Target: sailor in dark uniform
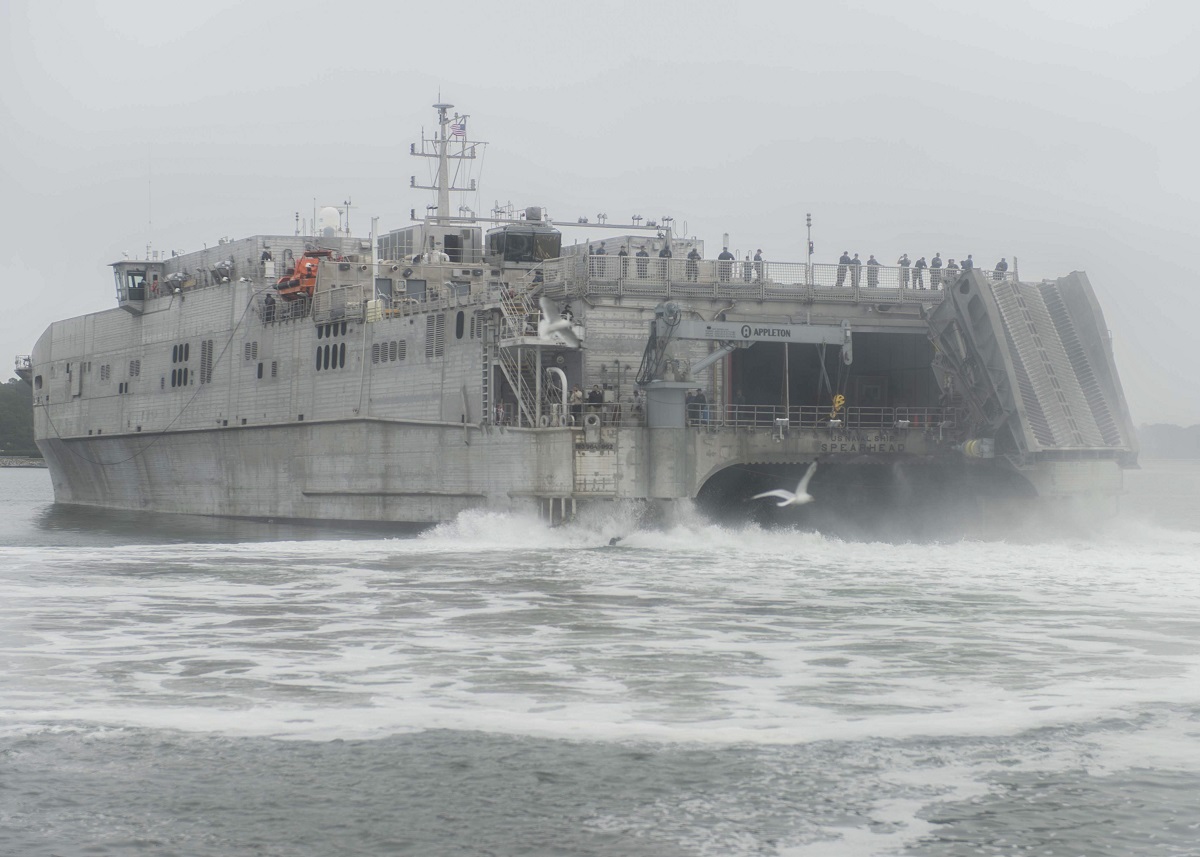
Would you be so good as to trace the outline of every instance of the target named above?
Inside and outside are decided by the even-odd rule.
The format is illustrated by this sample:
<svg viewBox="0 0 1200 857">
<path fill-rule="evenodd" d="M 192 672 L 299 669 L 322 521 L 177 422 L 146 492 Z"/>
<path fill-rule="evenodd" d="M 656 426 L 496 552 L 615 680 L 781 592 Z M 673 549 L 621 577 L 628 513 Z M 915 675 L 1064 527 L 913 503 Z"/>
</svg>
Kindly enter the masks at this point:
<svg viewBox="0 0 1200 857">
<path fill-rule="evenodd" d="M 836 286 L 841 287 L 843 286 L 848 267 L 852 262 L 848 250 L 840 256 L 837 272 Z"/>
<path fill-rule="evenodd" d="M 637 270 L 637 276 L 644 279 L 647 275 L 648 260 L 649 256 L 644 245 L 640 247 L 635 255 Z"/>
<path fill-rule="evenodd" d="M 920 257 L 914 265 L 913 276 L 913 280 L 914 288 L 921 289 L 925 289 L 922 271 L 928 267 L 924 257 Z"/>
<path fill-rule="evenodd" d="M 1004 278 L 1004 274 L 1008 269 L 1008 265 L 1005 258 L 1002 258 L 995 266 L 993 277 L 994 280 L 1000 280 Z"/>
<path fill-rule="evenodd" d="M 939 253 L 935 253 L 934 258 L 929 262 L 930 272 L 930 277 L 931 289 L 936 290 L 940 287 L 941 277 L 942 260 Z"/>
<path fill-rule="evenodd" d="M 732 263 L 736 257 L 728 250 L 728 247 L 724 247 L 722 251 L 718 256 L 719 266 L 719 278 L 721 282 L 728 282 L 730 279 Z"/>
<path fill-rule="evenodd" d="M 881 263 L 877 261 L 873 255 L 870 255 L 866 263 L 867 269 L 867 283 L 869 288 L 874 288 L 878 286 L 879 276 L 878 268 L 880 267 Z"/>
</svg>

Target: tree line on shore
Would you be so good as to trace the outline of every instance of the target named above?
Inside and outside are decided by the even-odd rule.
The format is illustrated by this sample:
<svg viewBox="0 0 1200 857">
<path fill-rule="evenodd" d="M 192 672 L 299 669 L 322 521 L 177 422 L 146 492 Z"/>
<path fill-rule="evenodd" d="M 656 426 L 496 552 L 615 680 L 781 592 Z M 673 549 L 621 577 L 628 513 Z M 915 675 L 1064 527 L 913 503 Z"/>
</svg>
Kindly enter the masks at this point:
<svg viewBox="0 0 1200 857">
<path fill-rule="evenodd" d="M 1141 457 L 1149 459 L 1200 459 L 1200 424 L 1186 427 L 1170 424 L 1157 424 L 1149 425 L 1143 424 L 1138 430 Z"/>
<path fill-rule="evenodd" d="M 12 378 L 0 385 L 0 455 L 15 456 L 42 457 L 34 442 L 32 410 L 32 390 L 29 384 L 17 378 Z"/>
</svg>

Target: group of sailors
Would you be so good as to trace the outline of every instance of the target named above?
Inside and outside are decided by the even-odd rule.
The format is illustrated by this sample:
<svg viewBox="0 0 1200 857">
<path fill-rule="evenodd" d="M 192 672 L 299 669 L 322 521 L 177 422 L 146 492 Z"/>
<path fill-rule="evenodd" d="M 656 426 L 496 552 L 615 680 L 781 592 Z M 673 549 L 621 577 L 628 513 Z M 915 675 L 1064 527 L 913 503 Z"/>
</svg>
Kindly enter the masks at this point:
<svg viewBox="0 0 1200 857">
<path fill-rule="evenodd" d="M 972 270 L 976 267 L 971 253 L 961 263 L 950 257 L 944 265 L 940 253 L 934 253 L 933 259 L 927 262 L 924 256 L 918 258 L 914 264 L 905 252 L 897 261 L 901 288 L 909 288 L 925 289 L 925 271 L 929 273 L 929 289 L 936 290 L 942 288 L 944 283 L 954 281 L 960 273 Z M 864 265 L 856 252 L 852 258 L 848 251 L 844 251 L 838 262 L 836 286 L 843 287 L 849 274 L 852 286 L 859 287 L 861 270 Z M 865 264 L 867 271 L 867 288 L 879 287 L 879 268 L 883 266 L 872 254 Z M 992 274 L 993 280 L 1002 280 L 1009 267 L 1005 257 L 996 264 Z"/>
<path fill-rule="evenodd" d="M 950 258 L 944 262 L 940 253 L 935 253 L 930 261 L 921 255 L 914 263 L 905 252 L 897 261 L 900 288 L 925 289 L 928 274 L 928 288 L 935 290 L 942 288 L 944 283 L 952 281 L 962 272 L 974 269 L 976 265 L 971 253 L 960 261 Z M 765 263 L 761 249 L 739 261 L 726 245 L 717 257 L 717 277 L 720 282 L 729 282 L 738 277 L 746 283 L 763 282 Z M 861 261 L 858 253 L 851 254 L 847 249 L 839 258 L 836 275 L 836 287 L 850 285 L 857 288 L 861 284 L 862 268 L 866 267 L 866 287 L 871 288 L 880 287 L 880 269 L 884 265 L 871 254 L 866 262 Z M 694 245 L 686 255 L 685 276 L 688 282 L 697 282 L 700 277 L 701 252 Z M 643 279 L 650 275 L 650 255 L 645 245 L 640 245 L 634 255 L 636 276 Z M 669 245 L 664 245 L 657 255 L 660 261 L 655 271 L 655 276 L 667 276 L 666 260 L 670 260 L 673 254 Z M 628 249 L 624 244 L 615 255 L 621 260 L 619 276 L 623 278 L 628 274 Z M 1010 266 L 1003 257 L 994 266 L 992 278 L 1001 281 Z M 603 257 L 608 255 L 605 243 L 588 246 L 588 257 Z M 592 275 L 610 274 L 597 259 L 590 266 Z"/>
<path fill-rule="evenodd" d="M 752 259 L 748 253 L 741 265 L 741 275 L 744 282 L 762 281 L 764 262 L 761 249 L 757 249 Z M 717 257 L 718 264 L 717 269 L 719 282 L 729 282 L 734 278 L 737 267 L 737 260 L 726 245 Z M 686 256 L 686 279 L 691 282 L 699 281 L 699 263 L 704 258 L 694 245 Z M 637 277 L 644 278 L 648 277 L 650 256 L 645 245 L 640 245 L 634 255 Z M 626 277 L 628 269 L 627 258 L 629 254 L 627 246 L 622 245 L 616 256 L 621 259 L 621 277 Z M 589 245 L 588 255 L 592 257 L 600 257 L 608 255 L 604 241 L 597 246 Z M 660 260 L 669 260 L 674 257 L 669 244 L 665 244 L 657 255 Z M 659 261 L 660 276 L 665 274 L 667 261 Z M 592 273 L 597 274 L 598 265 L 592 264 Z"/>
</svg>

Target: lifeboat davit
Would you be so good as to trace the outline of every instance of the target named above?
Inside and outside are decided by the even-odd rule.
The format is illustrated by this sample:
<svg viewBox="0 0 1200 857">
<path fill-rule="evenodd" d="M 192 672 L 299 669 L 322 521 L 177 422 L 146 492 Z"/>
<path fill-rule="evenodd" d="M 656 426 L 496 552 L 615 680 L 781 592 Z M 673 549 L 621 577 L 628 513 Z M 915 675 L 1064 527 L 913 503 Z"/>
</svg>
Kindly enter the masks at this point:
<svg viewBox="0 0 1200 857">
<path fill-rule="evenodd" d="M 322 258 L 330 258 L 334 252 L 330 250 L 307 250 L 296 262 L 293 272 L 278 279 L 276 288 L 281 298 L 285 300 L 293 300 L 302 296 L 311 298 L 315 288 L 319 267 L 319 263 Z"/>
</svg>

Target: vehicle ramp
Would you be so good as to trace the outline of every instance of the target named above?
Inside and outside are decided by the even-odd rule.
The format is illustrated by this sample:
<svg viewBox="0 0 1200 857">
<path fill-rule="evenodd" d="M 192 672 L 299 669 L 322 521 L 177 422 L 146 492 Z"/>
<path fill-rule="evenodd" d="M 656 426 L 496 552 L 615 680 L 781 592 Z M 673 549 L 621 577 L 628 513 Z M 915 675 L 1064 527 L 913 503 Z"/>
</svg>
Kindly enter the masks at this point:
<svg viewBox="0 0 1200 857">
<path fill-rule="evenodd" d="M 1107 328 L 1087 277 L 1078 271 L 1060 279 L 1035 284 L 995 278 L 985 272 L 971 270 L 949 285 L 944 301 L 927 317 L 936 352 L 934 368 L 948 393 L 961 398 L 957 428 L 965 436 L 996 438 L 996 453 L 1021 456 L 1053 454 L 1113 457 L 1126 466 L 1136 466 L 1136 440 L 1111 352 Z"/>
</svg>

